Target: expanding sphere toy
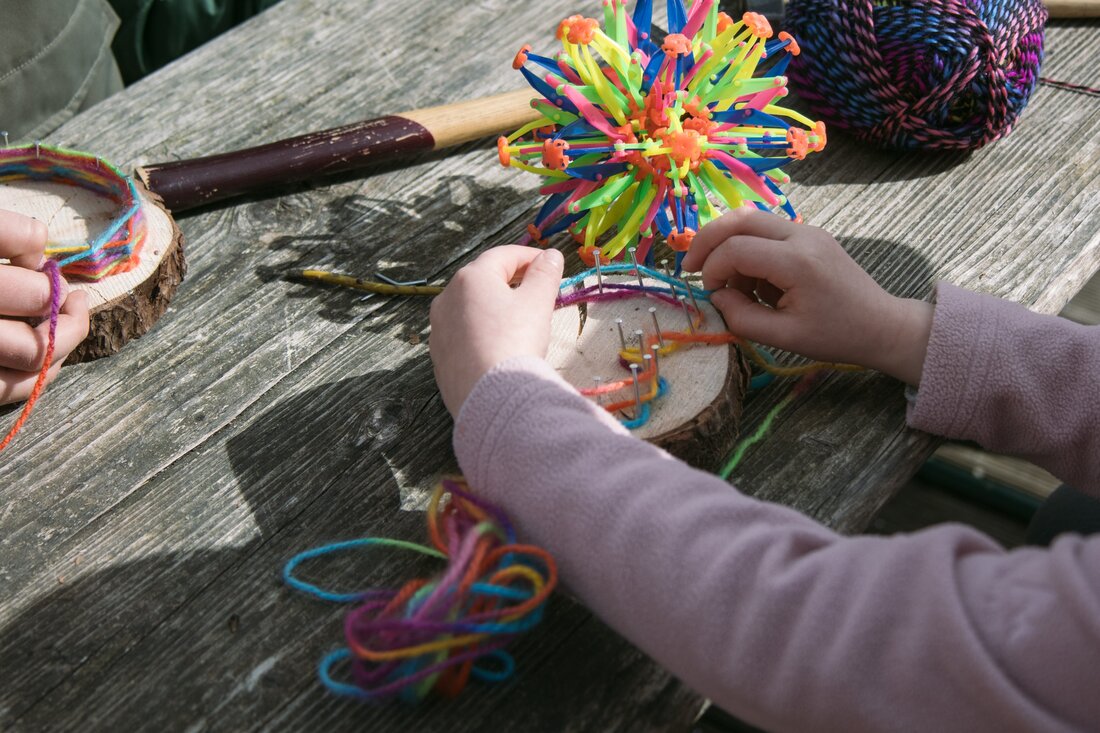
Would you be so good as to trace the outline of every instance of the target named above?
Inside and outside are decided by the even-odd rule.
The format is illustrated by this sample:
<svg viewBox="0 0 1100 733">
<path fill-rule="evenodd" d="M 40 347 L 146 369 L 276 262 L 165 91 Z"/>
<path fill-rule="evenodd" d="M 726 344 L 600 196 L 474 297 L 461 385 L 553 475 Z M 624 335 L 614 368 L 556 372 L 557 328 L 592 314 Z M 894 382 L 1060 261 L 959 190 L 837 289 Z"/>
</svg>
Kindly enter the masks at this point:
<svg viewBox="0 0 1100 733">
<path fill-rule="evenodd" d="M 719 214 L 710 197 L 733 209 L 748 204 L 764 209 L 781 208 L 791 219 L 801 220 L 779 187 L 790 180 L 779 168 L 825 147 L 825 126 L 775 102 L 787 94 L 785 71 L 791 57 L 800 53 L 796 40 L 784 32 L 772 41 L 773 29 L 762 15 L 747 12 L 739 22 L 718 11 L 715 0 L 698 0 L 688 10 L 681 0 L 668 1 L 669 34 L 659 46 L 650 37 L 652 0 L 639 0 L 632 16 L 626 13 L 625 0 L 604 0 L 604 29 L 597 20 L 576 15 L 562 21 L 556 34 L 564 50 L 553 57 L 536 55 L 527 44 L 518 52 L 513 65 L 544 98 L 532 104 L 542 116 L 498 141 L 499 162 L 549 178 L 541 190 L 548 198 L 527 231 L 536 242 L 567 229 L 581 245 L 579 255 L 591 266 L 598 250 L 606 263 L 633 246 L 649 266 L 654 262 L 653 244 L 658 232 L 676 253 L 677 268 L 696 231 Z"/>
</svg>

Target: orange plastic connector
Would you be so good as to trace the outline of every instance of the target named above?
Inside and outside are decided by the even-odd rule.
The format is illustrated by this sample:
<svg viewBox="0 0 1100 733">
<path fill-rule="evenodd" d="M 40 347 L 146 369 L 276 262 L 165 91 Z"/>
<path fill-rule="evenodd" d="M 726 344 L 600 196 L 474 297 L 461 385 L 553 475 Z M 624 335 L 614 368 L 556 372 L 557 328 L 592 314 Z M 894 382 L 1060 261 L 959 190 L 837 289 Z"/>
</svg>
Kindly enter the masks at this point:
<svg viewBox="0 0 1100 733">
<path fill-rule="evenodd" d="M 683 109 L 692 116 L 705 118 L 709 120 L 712 114 L 711 109 L 704 104 L 698 96 L 694 96 L 683 105 Z"/>
<path fill-rule="evenodd" d="M 690 247 L 696 232 L 690 228 L 685 228 L 685 231 L 674 231 L 668 235 L 667 240 L 669 247 L 673 250 L 679 252 L 686 252 Z"/>
<path fill-rule="evenodd" d="M 703 137 L 707 137 L 716 124 L 702 117 L 692 117 L 683 121 L 682 125 L 684 129 L 694 131 Z"/>
<path fill-rule="evenodd" d="M 497 141 L 498 158 L 502 166 L 507 167 L 510 165 L 510 152 L 508 148 L 508 141 L 506 136 L 500 136 Z"/>
<path fill-rule="evenodd" d="M 743 16 L 742 20 L 754 35 L 761 38 L 770 38 L 773 34 L 773 30 L 770 23 L 764 15 L 753 12 L 746 12 Z"/>
<path fill-rule="evenodd" d="M 781 31 L 778 35 L 778 39 L 781 41 L 790 41 L 787 50 L 792 56 L 798 56 L 800 53 L 800 47 L 796 40 L 786 31 Z"/>
<path fill-rule="evenodd" d="M 548 139 L 543 142 L 542 161 L 544 166 L 550 169 L 557 170 L 563 170 L 568 166 L 571 161 L 566 152 L 569 148 L 568 142 L 561 138 L 557 139 Z"/>
<path fill-rule="evenodd" d="M 557 39 L 562 40 L 564 36 L 570 43 L 584 45 L 591 43 L 599 24 L 597 20 L 592 18 L 586 18 L 580 15 L 575 15 L 560 21 L 556 35 Z"/>
<path fill-rule="evenodd" d="M 566 37 L 570 26 L 574 22 L 583 18 L 581 15 L 573 15 L 560 21 L 556 33 L 556 37 L 559 41 Z"/>
<path fill-rule="evenodd" d="M 826 128 L 823 121 L 816 121 L 814 127 L 813 132 L 816 137 L 816 142 L 811 145 L 811 149 L 816 152 L 822 150 L 825 146 L 827 142 Z"/>
<path fill-rule="evenodd" d="M 663 141 L 670 149 L 670 155 L 678 166 L 682 166 L 686 161 L 690 161 L 693 167 L 697 166 L 702 157 L 703 152 L 700 143 L 700 134 L 694 130 L 686 129 L 682 132 L 676 133 L 668 133 L 663 136 Z"/>
<path fill-rule="evenodd" d="M 532 50 L 532 46 L 529 44 L 524 44 L 515 56 L 512 65 L 514 70 L 518 70 L 526 64 L 528 59 L 527 54 Z"/>
<path fill-rule="evenodd" d="M 692 50 L 692 45 L 690 40 L 683 34 L 676 33 L 667 35 L 662 45 L 662 51 L 669 57 L 685 56 L 690 54 Z"/>
<path fill-rule="evenodd" d="M 581 246 L 577 251 L 579 258 L 589 267 L 595 267 L 596 252 L 599 248 L 592 246 Z M 608 256 L 600 252 L 600 261 L 601 265 L 610 264 L 611 260 Z"/>
<path fill-rule="evenodd" d="M 789 146 L 785 152 L 789 157 L 801 160 L 805 158 L 809 150 L 809 145 L 806 133 L 801 128 L 791 127 L 787 131 L 787 141 Z"/>
<path fill-rule="evenodd" d="M 734 23 L 733 19 L 726 12 L 719 12 L 717 18 L 717 29 L 718 33 L 722 33 Z"/>
<path fill-rule="evenodd" d="M 527 227 L 527 232 L 534 242 L 540 246 L 544 247 L 548 246 L 548 241 L 542 237 L 541 232 L 533 223 L 529 223 Z"/>
</svg>

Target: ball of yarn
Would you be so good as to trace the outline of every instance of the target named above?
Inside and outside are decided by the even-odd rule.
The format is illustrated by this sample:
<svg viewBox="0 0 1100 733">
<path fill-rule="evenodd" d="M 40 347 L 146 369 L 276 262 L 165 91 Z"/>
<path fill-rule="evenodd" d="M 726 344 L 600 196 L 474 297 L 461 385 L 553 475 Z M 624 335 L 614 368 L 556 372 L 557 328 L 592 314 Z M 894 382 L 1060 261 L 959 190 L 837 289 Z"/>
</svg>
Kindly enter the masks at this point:
<svg viewBox="0 0 1100 733">
<path fill-rule="evenodd" d="M 1002 137 L 1012 128 L 1038 82 L 1047 12 L 1040 0 L 792 0 L 787 7 L 787 28 L 798 38 L 802 51 L 790 70 L 791 86 L 815 114 L 831 126 L 847 129 L 863 141 L 894 149 L 975 149 Z"/>
</svg>

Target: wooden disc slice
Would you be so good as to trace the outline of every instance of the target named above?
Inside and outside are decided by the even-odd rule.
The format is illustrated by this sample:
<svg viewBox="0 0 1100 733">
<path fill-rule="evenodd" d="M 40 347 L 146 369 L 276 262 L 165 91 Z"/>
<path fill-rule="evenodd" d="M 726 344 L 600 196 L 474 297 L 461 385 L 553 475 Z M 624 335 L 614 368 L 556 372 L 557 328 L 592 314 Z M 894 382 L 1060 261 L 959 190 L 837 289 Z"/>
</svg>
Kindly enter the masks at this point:
<svg viewBox="0 0 1100 733">
<path fill-rule="evenodd" d="M 659 359 L 659 372 L 669 385 L 668 394 L 652 402 L 650 420 L 632 432 L 695 466 L 707 470 L 716 470 L 733 450 L 738 434 L 739 421 L 750 372 L 742 351 L 732 344 L 685 346 Z M 569 383 L 579 388 L 593 387 L 597 376 L 607 382 L 624 378 L 631 374 L 619 364 L 620 343 L 615 320 L 621 318 L 628 343 L 634 346 L 633 335 L 638 329 L 652 336 L 654 325 L 648 309 L 654 307 L 662 331 L 687 331 L 687 321 L 683 310 L 654 298 L 638 297 L 559 308 L 554 314 L 548 360 Z M 720 315 L 709 303 L 699 302 L 706 315 L 703 331 L 721 332 L 725 329 Z M 646 285 L 661 285 L 648 280 Z"/>
<path fill-rule="evenodd" d="M 147 231 L 146 240 L 140 254 L 139 266 L 131 271 L 92 282 L 69 281 L 70 287 L 87 292 L 91 314 L 91 329 L 88 337 L 67 359 L 68 363 L 86 361 L 115 353 L 127 342 L 146 333 L 166 309 L 185 273 L 182 234 L 158 197 L 148 191 L 138 181 L 137 188 L 142 199 Z M 15 211 L 47 223 L 51 243 L 84 243 L 102 232 L 118 213 L 116 203 L 89 190 L 60 183 L 23 180 L 0 183 L 0 208 Z"/>
</svg>

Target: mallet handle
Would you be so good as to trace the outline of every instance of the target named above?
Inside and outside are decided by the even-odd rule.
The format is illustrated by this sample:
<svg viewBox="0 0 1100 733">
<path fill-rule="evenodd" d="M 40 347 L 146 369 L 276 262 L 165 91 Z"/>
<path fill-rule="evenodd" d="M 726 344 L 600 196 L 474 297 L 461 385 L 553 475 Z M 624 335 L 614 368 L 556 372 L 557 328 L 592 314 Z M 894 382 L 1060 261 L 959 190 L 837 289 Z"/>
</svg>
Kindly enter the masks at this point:
<svg viewBox="0 0 1100 733">
<path fill-rule="evenodd" d="M 1051 18 L 1087 18 L 1100 17 L 1100 0 L 1045 0 L 1044 2 Z"/>
<path fill-rule="evenodd" d="M 176 213 L 233 197 L 406 157 L 411 154 L 444 148 L 512 130 L 539 117 L 529 104 L 535 94 L 529 89 L 377 118 L 246 149 L 188 160 L 155 164 L 137 168 L 136 174 L 150 190 L 159 195 L 168 209 Z"/>
</svg>

